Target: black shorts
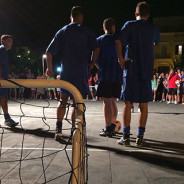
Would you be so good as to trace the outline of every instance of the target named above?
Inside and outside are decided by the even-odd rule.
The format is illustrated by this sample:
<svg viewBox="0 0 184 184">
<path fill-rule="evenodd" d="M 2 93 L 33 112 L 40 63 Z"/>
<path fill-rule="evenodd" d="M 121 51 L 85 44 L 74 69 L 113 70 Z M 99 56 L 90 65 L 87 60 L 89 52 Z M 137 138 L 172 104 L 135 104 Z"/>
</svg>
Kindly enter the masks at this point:
<svg viewBox="0 0 184 184">
<path fill-rule="evenodd" d="M 101 81 L 98 86 L 96 95 L 99 97 L 110 98 L 120 98 L 121 90 L 121 85 L 120 83 L 112 82 L 103 82 Z"/>
<path fill-rule="evenodd" d="M 172 95 L 177 95 L 177 88 L 169 88 L 169 90 L 168 94 L 170 95 L 174 94 Z"/>
<path fill-rule="evenodd" d="M 164 86 L 163 88 L 163 93 L 167 93 L 168 92 L 166 88 Z"/>
</svg>

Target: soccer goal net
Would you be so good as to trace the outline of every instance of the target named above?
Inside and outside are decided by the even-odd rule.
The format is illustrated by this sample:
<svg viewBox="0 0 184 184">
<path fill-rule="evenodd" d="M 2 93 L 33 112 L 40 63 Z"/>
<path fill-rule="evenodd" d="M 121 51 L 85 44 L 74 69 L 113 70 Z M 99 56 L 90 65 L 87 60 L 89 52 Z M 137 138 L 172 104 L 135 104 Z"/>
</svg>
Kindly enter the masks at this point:
<svg viewBox="0 0 184 184">
<path fill-rule="evenodd" d="M 82 184 L 87 183 L 88 178 L 87 173 L 87 145 L 86 132 L 85 111 L 85 107 L 82 96 L 75 86 L 65 81 L 57 80 L 36 80 L 32 79 L 28 80 L 18 79 L 13 80 L 0 80 L 1 88 L 19 89 L 26 88 L 28 89 L 33 88 L 61 88 L 70 92 L 74 99 L 75 103 L 70 99 L 66 105 L 66 110 L 62 129 L 63 135 L 61 141 L 55 141 L 54 137 L 56 122 L 56 110 L 59 99 L 53 100 L 48 100 L 47 98 L 37 99 L 22 98 L 18 99 L 10 98 L 8 102 L 9 113 L 12 119 L 13 119 L 20 124 L 13 128 L 11 128 L 3 124 L 4 120 L 3 112 L 1 109 L 0 124 L 0 184 L 13 183 L 23 183 L 27 184 L 38 183 L 63 183 Z M 73 107 L 75 110 L 75 126 L 73 126 L 71 116 Z"/>
</svg>

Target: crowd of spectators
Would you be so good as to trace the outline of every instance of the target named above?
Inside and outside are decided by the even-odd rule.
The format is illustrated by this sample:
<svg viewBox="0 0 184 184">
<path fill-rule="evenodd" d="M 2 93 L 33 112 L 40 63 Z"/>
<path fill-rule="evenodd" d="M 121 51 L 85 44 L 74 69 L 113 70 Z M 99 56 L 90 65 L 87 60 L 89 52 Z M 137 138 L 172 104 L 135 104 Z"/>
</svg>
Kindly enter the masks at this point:
<svg viewBox="0 0 184 184">
<path fill-rule="evenodd" d="M 175 71 L 172 68 L 169 73 L 159 73 L 157 72 L 153 74 L 153 78 L 151 82 L 152 84 L 153 98 L 153 102 L 157 101 L 161 102 L 165 102 L 168 104 L 172 103 L 176 104 L 180 103 L 184 103 L 184 71 L 179 70 Z M 19 88 L 10 88 L 9 95 L 10 98 L 19 99 L 27 98 L 34 99 L 43 99 L 41 98 L 53 100 L 54 99 L 60 99 L 60 89 L 58 88 L 27 88 L 21 87 Z M 44 75 L 40 73 L 36 74 L 38 75 L 33 74 L 29 68 L 28 71 L 24 73 L 25 72 L 23 72 L 16 74 L 12 71 L 9 75 L 10 80 L 11 79 L 46 79 L 50 80 L 55 79 L 54 77 L 50 78 L 48 78 Z M 90 75 L 89 80 L 89 84 L 90 94 L 83 98 L 86 98 L 86 100 L 93 100 L 91 101 L 99 100 L 101 100 L 96 97 L 96 92 L 98 85 L 98 73 L 93 74 L 95 75 Z M 56 75 L 56 79 L 60 80 L 60 75 Z"/>
<path fill-rule="evenodd" d="M 179 69 L 176 71 L 175 72 L 172 68 L 169 73 L 159 73 L 157 72 L 153 74 L 153 78 L 151 82 L 152 83 L 153 101 L 153 102 L 157 101 L 162 102 L 166 102 L 167 104 L 174 103 L 172 104 L 184 103 L 184 71 L 182 71 Z M 90 91 L 90 95 L 88 95 L 86 99 L 94 101 L 94 100 L 98 100 L 95 94 L 96 94 L 96 90 L 98 85 L 98 73 L 95 73 L 95 75 L 90 75 L 89 81 Z"/>
<path fill-rule="evenodd" d="M 29 88 L 22 87 L 18 88 L 10 88 L 9 93 L 9 98 L 12 99 L 22 99 L 26 98 L 31 99 L 51 99 L 49 100 L 56 99 L 56 100 L 60 99 L 60 89 L 56 88 Z M 50 80 L 55 79 L 54 77 L 50 78 L 48 78 L 44 75 L 40 73 L 39 72 L 36 76 L 31 70 L 32 69 L 28 69 L 27 72 L 21 72 L 16 74 L 13 72 L 12 71 L 9 75 L 9 79 L 39 79 L 37 80 L 43 79 Z M 57 74 L 56 79 L 60 79 L 60 75 L 58 75 Z"/>
<path fill-rule="evenodd" d="M 173 103 L 176 104 L 180 103 L 184 103 L 184 71 L 182 71 L 179 69 L 176 71 L 175 72 L 172 68 L 169 73 L 163 74 L 165 73 L 156 73 L 153 75 L 152 84 L 153 98 L 153 102 L 158 101 L 163 102 L 167 102 L 167 104 Z"/>
</svg>

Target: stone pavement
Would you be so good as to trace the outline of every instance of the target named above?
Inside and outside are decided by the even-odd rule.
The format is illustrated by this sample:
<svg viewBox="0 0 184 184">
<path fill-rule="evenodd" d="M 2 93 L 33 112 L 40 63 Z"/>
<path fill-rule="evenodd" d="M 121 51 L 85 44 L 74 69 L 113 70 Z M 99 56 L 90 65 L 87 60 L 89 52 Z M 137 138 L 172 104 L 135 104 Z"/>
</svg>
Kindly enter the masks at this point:
<svg viewBox="0 0 184 184">
<path fill-rule="evenodd" d="M 100 137 L 98 134 L 100 129 L 104 127 L 104 121 L 102 111 L 103 106 L 101 102 L 86 102 L 87 110 L 86 116 L 87 122 L 87 128 L 89 156 L 89 183 L 92 184 L 162 184 L 184 184 L 184 106 L 157 102 L 149 104 L 149 116 L 145 134 L 146 146 L 141 148 L 135 147 L 135 143 L 139 114 L 137 111 L 137 104 L 135 104 L 135 113 L 132 113 L 131 130 L 132 135 L 131 138 L 131 147 L 125 147 L 117 144 L 116 141 L 122 136 L 120 134 L 113 138 Z M 118 104 L 118 118 L 122 123 L 122 106 L 123 102 L 119 101 Z"/>
<path fill-rule="evenodd" d="M 125 147 L 117 144 L 116 141 L 122 136 L 121 132 L 112 138 L 102 137 L 99 136 L 100 129 L 104 128 L 103 105 L 101 101 L 85 101 L 86 107 L 87 107 L 86 114 L 88 145 L 88 151 L 89 155 L 88 160 L 88 183 L 91 184 L 172 184 L 184 184 L 184 106 L 157 102 L 149 104 L 149 116 L 145 134 L 146 146 L 141 148 L 135 147 L 135 143 L 139 114 L 137 111 L 137 104 L 135 104 L 135 111 L 132 115 L 131 128 L 131 147 Z M 11 157 L 15 159 L 20 158 L 21 152 L 16 152 L 12 149 L 17 149 L 21 147 L 23 138 L 26 149 L 23 151 L 22 155 L 27 158 L 42 155 L 43 138 L 47 137 L 45 144 L 45 149 L 44 154 L 50 154 L 50 157 L 44 159 L 45 168 L 52 165 L 54 166 L 47 169 L 47 178 L 52 178 L 52 174 L 63 171 L 63 169 L 69 168 L 66 161 L 63 164 L 64 156 L 54 155 L 53 152 L 64 146 L 53 140 L 54 132 L 47 132 L 47 125 L 45 129 L 42 120 L 38 119 L 30 120 L 24 120 L 25 128 L 30 129 L 34 129 L 34 131 L 27 131 L 25 137 L 21 131 L 20 126 L 14 130 L 4 129 L 3 140 L 1 147 L 5 147 L 2 150 L 1 160 L 5 160 Z M 15 172 L 11 172 L 10 175 L 4 174 L 7 169 L 18 167 L 18 163 L 0 164 L 0 178 L 2 180 L 1 184 L 14 183 L 20 183 L 19 171 L 27 176 L 22 183 L 44 183 L 41 176 L 36 182 L 34 179 L 39 173 L 43 172 L 42 159 L 36 160 L 31 161 L 22 162 L 22 169 Z M 18 105 L 13 102 L 10 102 L 9 107 L 9 111 L 13 114 L 21 113 Z M 42 113 L 42 109 L 38 110 L 34 107 L 30 107 L 24 111 L 32 115 L 36 115 Z M 122 121 L 122 107 L 123 101 L 118 101 L 118 120 Z M 65 179 L 60 178 L 56 181 L 50 181 L 49 183 L 55 184 L 60 183 L 67 183 Z M 47 110 L 47 114 L 51 117 L 55 117 L 55 109 Z M 52 130 L 54 131 L 55 121 L 56 120 L 49 121 Z M 56 106 L 58 104 L 54 101 L 50 101 L 52 106 Z M 13 150 L 12 152 L 8 150 L 7 146 Z M 71 149 L 69 149 L 68 154 L 71 155 Z M 39 128 L 42 124 L 43 131 Z M 1 115 L 0 122 L 4 121 L 3 120 Z M 37 105 L 39 105 L 39 101 L 36 101 Z M 17 116 L 17 121 L 20 119 Z M 37 147 L 37 152 L 35 151 Z"/>
</svg>

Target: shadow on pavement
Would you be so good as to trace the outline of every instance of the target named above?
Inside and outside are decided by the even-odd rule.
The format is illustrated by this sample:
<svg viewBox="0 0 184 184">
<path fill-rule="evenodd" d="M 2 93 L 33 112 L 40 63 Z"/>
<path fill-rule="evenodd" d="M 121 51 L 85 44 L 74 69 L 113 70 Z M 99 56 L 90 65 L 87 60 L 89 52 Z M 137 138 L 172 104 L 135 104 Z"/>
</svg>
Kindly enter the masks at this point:
<svg viewBox="0 0 184 184">
<path fill-rule="evenodd" d="M 184 157 L 183 158 L 175 157 L 175 155 L 179 155 L 184 156 L 184 148 L 184 144 L 176 143 L 164 142 L 149 140 L 152 143 L 146 143 L 145 147 L 140 147 L 130 146 L 129 149 L 124 149 L 125 147 L 120 145 L 120 149 L 116 148 L 103 146 L 95 145 L 88 144 L 88 148 L 92 148 L 110 151 L 123 156 L 127 156 L 146 162 L 155 165 L 171 169 L 180 171 L 184 171 Z M 144 151 L 144 150 L 148 150 L 149 151 Z"/>
</svg>

